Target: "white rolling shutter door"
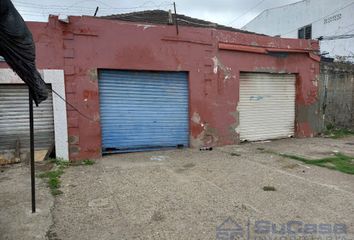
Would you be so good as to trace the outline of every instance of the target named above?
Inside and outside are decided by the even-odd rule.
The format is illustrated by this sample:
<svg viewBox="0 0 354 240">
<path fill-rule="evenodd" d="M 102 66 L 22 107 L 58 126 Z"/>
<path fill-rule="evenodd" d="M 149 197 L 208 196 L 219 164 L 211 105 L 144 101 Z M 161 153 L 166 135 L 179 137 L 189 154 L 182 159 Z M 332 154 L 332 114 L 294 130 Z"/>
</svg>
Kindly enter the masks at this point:
<svg viewBox="0 0 354 240">
<path fill-rule="evenodd" d="M 240 99 L 238 107 L 240 123 L 238 128 L 236 129 L 240 136 L 240 141 L 254 141 L 281 138 L 289 137 L 294 135 L 295 107 L 295 75 L 291 74 L 248 73 L 241 73 L 240 78 Z"/>
<path fill-rule="evenodd" d="M 0 151 L 16 150 L 16 142 L 19 141 L 21 149 L 29 149 L 29 110 L 28 89 L 25 85 L 19 84 L 0 84 Z M 34 106 L 34 124 L 35 146 L 35 150 L 48 149 L 54 142 L 54 129 L 53 106 L 52 97 L 50 93 L 48 99 L 40 104 L 39 107 Z"/>
</svg>

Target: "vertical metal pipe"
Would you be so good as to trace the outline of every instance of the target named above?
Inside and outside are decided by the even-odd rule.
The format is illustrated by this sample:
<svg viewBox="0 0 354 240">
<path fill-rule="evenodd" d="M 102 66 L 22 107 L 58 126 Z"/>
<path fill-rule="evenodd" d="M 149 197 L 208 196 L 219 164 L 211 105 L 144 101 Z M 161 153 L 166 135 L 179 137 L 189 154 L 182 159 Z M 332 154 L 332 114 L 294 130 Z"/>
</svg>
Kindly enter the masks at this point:
<svg viewBox="0 0 354 240">
<path fill-rule="evenodd" d="M 95 18 L 98 12 L 99 8 L 99 7 L 97 6 L 94 14 Z"/>
<path fill-rule="evenodd" d="M 176 6 L 175 2 L 173 3 L 174 7 L 175 21 L 177 36 L 179 33 L 178 22 L 176 10 Z"/>
<path fill-rule="evenodd" d="M 34 213 L 36 212 L 36 208 L 35 189 L 35 173 L 34 154 L 34 128 L 33 109 L 33 99 L 31 94 L 29 91 L 29 113 L 30 119 L 29 117 L 30 129 L 30 157 L 31 177 L 31 189 L 32 209 L 32 213 Z"/>
</svg>

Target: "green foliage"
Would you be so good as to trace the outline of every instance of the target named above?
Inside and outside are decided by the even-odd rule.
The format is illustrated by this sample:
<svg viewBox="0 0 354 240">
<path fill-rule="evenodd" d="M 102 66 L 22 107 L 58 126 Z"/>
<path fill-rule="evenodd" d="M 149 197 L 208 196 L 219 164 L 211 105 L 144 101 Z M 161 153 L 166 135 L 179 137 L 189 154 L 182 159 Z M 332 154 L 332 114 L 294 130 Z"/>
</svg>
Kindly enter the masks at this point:
<svg viewBox="0 0 354 240">
<path fill-rule="evenodd" d="M 95 161 L 88 159 L 84 160 L 83 161 L 83 165 L 91 165 L 95 164 Z"/>
<path fill-rule="evenodd" d="M 324 167 L 329 169 L 333 169 L 339 171 L 349 174 L 354 174 L 354 157 L 348 156 L 341 153 L 337 153 L 333 156 L 324 158 L 312 160 L 313 159 L 306 159 L 306 158 L 294 155 L 284 154 L 280 154 L 281 156 L 300 161 L 306 164 L 309 164 Z"/>
<path fill-rule="evenodd" d="M 343 128 L 335 128 L 332 124 L 328 124 L 330 125 L 327 125 L 326 130 L 324 133 L 325 135 L 330 137 L 331 138 L 336 139 L 345 137 L 350 135 L 354 135 L 354 131 L 349 129 Z"/>
<path fill-rule="evenodd" d="M 54 170 L 46 172 L 39 174 L 39 177 L 42 178 L 56 178 L 60 177 L 63 173 L 63 170 L 57 169 L 59 170 Z"/>
<path fill-rule="evenodd" d="M 59 189 L 61 184 L 60 178 L 63 173 L 64 173 L 64 169 L 68 167 L 70 165 L 69 161 L 66 161 L 62 159 L 50 159 L 49 161 L 54 164 L 53 170 L 39 174 L 38 177 L 42 178 L 46 178 L 48 186 L 51 190 L 52 195 L 56 196 L 62 193 Z"/>
<path fill-rule="evenodd" d="M 47 184 L 48 186 L 51 190 L 52 195 L 56 196 L 61 194 L 63 193 L 59 189 L 61 185 L 61 181 L 60 179 L 65 169 L 72 165 L 70 162 L 63 159 L 57 158 L 59 159 L 49 159 L 50 162 L 54 164 L 54 166 L 52 170 L 45 172 L 39 174 L 38 177 L 47 179 Z M 82 161 L 82 165 L 91 165 L 95 164 L 95 161 L 87 159 L 87 160 Z"/>
<path fill-rule="evenodd" d="M 56 158 L 58 159 L 50 159 L 49 161 L 53 163 L 57 166 L 61 168 L 65 168 L 69 166 L 70 164 L 70 162 L 61 158 Z"/>
</svg>

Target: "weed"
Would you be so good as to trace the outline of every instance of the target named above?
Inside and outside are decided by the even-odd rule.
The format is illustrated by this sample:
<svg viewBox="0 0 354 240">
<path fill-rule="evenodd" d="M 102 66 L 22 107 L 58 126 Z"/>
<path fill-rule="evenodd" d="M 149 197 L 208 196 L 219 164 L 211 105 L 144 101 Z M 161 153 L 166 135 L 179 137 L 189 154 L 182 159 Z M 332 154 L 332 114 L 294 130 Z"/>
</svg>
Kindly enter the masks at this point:
<svg viewBox="0 0 354 240">
<path fill-rule="evenodd" d="M 60 168 L 65 168 L 69 166 L 70 164 L 70 162 L 65 160 L 61 158 L 57 158 L 59 159 L 49 159 L 49 161 L 53 163 Z"/>
<path fill-rule="evenodd" d="M 54 163 L 55 165 L 53 169 L 53 170 L 39 174 L 38 177 L 42 178 L 46 178 L 48 186 L 51 190 L 52 195 L 56 196 L 62 193 L 63 192 L 59 190 L 61 183 L 60 178 L 63 173 L 64 173 L 64 169 L 68 167 L 69 166 L 69 162 L 62 159 L 50 159 L 50 162 Z"/>
<path fill-rule="evenodd" d="M 327 136 L 334 139 L 342 138 L 347 136 L 354 135 L 354 131 L 349 129 L 343 128 L 335 128 L 334 126 L 330 125 L 328 125 L 326 131 L 323 133 Z"/>
<path fill-rule="evenodd" d="M 83 165 L 91 165 L 95 164 L 95 161 L 87 159 L 85 160 L 83 160 Z"/>
<path fill-rule="evenodd" d="M 50 189 L 58 189 L 60 187 L 60 183 L 59 176 L 57 177 L 49 178 L 48 182 Z"/>
<path fill-rule="evenodd" d="M 57 189 L 52 189 L 51 191 L 52 195 L 56 196 L 62 194 L 63 192 L 61 190 Z"/>
<path fill-rule="evenodd" d="M 44 172 L 38 175 L 38 177 L 47 179 L 47 184 L 48 186 L 51 190 L 52 195 L 56 196 L 61 194 L 63 193 L 59 189 L 61 185 L 60 176 L 64 173 L 64 169 L 65 169 L 71 165 L 69 161 L 65 161 L 64 159 L 57 158 L 59 159 L 50 159 L 48 160 L 55 165 L 51 171 Z M 82 165 L 91 165 L 95 164 L 95 161 L 86 159 L 82 163 Z"/>
<path fill-rule="evenodd" d="M 333 156 L 320 159 L 306 159 L 306 158 L 294 155 L 286 154 L 280 154 L 278 155 L 299 161 L 300 161 L 306 164 L 314 165 L 324 167 L 329 169 L 333 169 L 339 171 L 349 174 L 354 174 L 354 157 L 348 156 L 341 153 L 335 153 L 335 155 Z"/>
<path fill-rule="evenodd" d="M 46 172 L 39 174 L 40 179 L 41 178 L 47 178 L 51 179 L 52 178 L 56 178 L 60 177 L 63 173 L 63 170 L 54 170 Z"/>
</svg>

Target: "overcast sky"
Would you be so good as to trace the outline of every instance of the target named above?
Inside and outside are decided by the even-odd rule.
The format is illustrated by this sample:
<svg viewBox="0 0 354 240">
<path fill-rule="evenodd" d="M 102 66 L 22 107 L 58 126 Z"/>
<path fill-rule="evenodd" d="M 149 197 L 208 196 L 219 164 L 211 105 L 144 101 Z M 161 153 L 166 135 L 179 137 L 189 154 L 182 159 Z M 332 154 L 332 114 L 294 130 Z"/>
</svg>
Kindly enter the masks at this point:
<svg viewBox="0 0 354 240">
<path fill-rule="evenodd" d="M 49 14 L 82 15 L 93 15 L 96 7 L 97 6 L 101 7 L 97 15 L 105 15 L 153 9 L 159 9 L 168 10 L 173 8 L 172 1 L 150 0 L 58 0 L 12 0 L 15 5 L 25 20 L 46 21 Z M 175 0 L 177 7 L 177 12 L 193 17 L 211 21 L 222 24 L 240 28 L 265 9 L 276 7 L 300 1 L 301 0 Z"/>
</svg>

